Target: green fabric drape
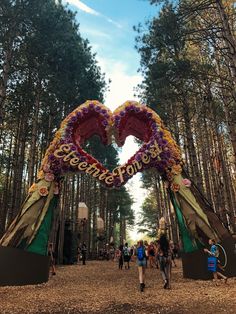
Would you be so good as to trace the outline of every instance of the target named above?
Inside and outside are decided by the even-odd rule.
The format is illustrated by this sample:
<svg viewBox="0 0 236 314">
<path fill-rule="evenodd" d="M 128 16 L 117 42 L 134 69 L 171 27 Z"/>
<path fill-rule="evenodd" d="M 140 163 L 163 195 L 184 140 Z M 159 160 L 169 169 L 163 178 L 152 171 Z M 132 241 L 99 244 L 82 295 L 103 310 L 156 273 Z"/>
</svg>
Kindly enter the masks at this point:
<svg viewBox="0 0 236 314">
<path fill-rule="evenodd" d="M 191 238 L 190 233 L 187 228 L 185 223 L 184 218 L 179 207 L 175 198 L 174 192 L 170 191 L 170 198 L 175 211 L 178 223 L 181 236 L 181 238 L 183 246 L 183 251 L 186 252 L 193 252 L 199 249 L 199 248 L 195 240 Z"/>
<path fill-rule="evenodd" d="M 47 255 L 47 251 L 48 243 L 49 238 L 52 224 L 53 216 L 54 211 L 57 205 L 58 200 L 58 196 L 54 194 L 54 196 L 50 202 L 47 212 L 39 229 L 34 239 L 31 244 L 30 244 L 26 250 L 30 252 L 32 252 L 43 255 Z"/>
</svg>

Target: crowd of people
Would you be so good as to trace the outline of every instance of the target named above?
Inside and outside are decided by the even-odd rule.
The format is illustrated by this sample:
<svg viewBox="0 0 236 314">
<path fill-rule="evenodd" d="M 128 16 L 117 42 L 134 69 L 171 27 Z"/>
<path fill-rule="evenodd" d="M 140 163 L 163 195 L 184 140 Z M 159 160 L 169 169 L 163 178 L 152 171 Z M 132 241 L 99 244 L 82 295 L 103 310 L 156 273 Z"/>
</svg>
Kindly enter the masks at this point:
<svg viewBox="0 0 236 314">
<path fill-rule="evenodd" d="M 164 289 L 170 289 L 170 277 L 172 264 L 176 267 L 175 257 L 179 257 L 179 249 L 178 245 L 168 240 L 164 233 L 159 240 L 148 243 L 149 242 L 140 240 L 136 245 L 129 247 L 127 242 L 124 246 L 120 245 L 118 249 L 115 252 L 114 258 L 118 261 L 118 268 L 122 270 L 123 268 L 128 269 L 130 268 L 130 261 L 136 259 L 139 273 L 140 289 L 142 291 L 144 291 L 145 285 L 145 270 L 147 267 L 160 269 L 164 284 Z"/>
<path fill-rule="evenodd" d="M 179 252 L 179 245 L 168 240 L 166 233 L 162 233 L 157 240 L 149 243 L 142 240 L 138 241 L 137 245 L 130 246 L 126 243 L 115 250 L 113 245 L 109 250 L 108 245 L 101 250 L 100 253 L 102 259 L 113 260 L 117 261 L 119 270 L 125 269 L 129 270 L 131 261 L 136 262 L 138 269 L 140 287 L 140 291 L 143 292 L 145 288 L 145 272 L 146 268 L 155 268 L 159 269 L 163 280 L 163 289 L 171 289 L 171 270 L 172 266 L 177 267 L 175 259 L 180 257 Z M 210 250 L 204 249 L 205 253 L 209 254 L 210 262 L 208 268 L 213 274 L 214 279 L 216 282 L 218 277 L 224 280 L 226 284 L 228 278 L 222 274 L 223 268 L 220 263 L 219 258 L 219 251 L 214 239 L 209 239 Z M 55 262 L 55 255 L 53 249 L 52 243 L 50 243 L 48 249 L 48 255 L 50 258 L 50 271 L 52 275 L 56 275 Z M 87 248 L 84 241 L 78 248 L 79 260 L 80 258 L 85 266 Z"/>
</svg>

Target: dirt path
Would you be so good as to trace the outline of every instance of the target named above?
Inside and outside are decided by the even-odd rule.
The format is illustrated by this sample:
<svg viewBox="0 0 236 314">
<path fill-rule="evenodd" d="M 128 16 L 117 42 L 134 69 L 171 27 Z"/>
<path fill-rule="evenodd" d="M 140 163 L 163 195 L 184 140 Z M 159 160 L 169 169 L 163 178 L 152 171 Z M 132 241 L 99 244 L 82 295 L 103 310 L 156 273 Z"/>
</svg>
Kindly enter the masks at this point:
<svg viewBox="0 0 236 314">
<path fill-rule="evenodd" d="M 93 261 L 84 266 L 77 265 L 71 266 L 59 267 L 56 276 L 51 277 L 48 283 L 34 286 L 10 287 L 0 287 L 0 314 L 13 313 L 17 314 L 36 313 L 66 313 L 70 314 L 81 313 L 108 313 L 122 313 L 126 314 L 131 313 L 149 314 L 160 313 L 169 313 L 178 314 L 187 313 L 191 314 L 200 313 L 214 314 L 225 313 L 236 313 L 236 278 L 230 278 L 227 285 L 222 282 L 218 287 L 214 286 L 212 282 L 202 281 L 195 281 L 182 278 L 181 266 L 179 262 L 177 268 L 173 268 L 172 285 L 172 290 L 164 290 L 162 287 L 162 281 L 158 270 L 154 269 L 148 269 L 147 274 L 146 289 L 144 293 L 139 292 L 137 269 L 133 262 L 130 270 L 118 271 L 116 263 L 104 261 Z"/>
</svg>

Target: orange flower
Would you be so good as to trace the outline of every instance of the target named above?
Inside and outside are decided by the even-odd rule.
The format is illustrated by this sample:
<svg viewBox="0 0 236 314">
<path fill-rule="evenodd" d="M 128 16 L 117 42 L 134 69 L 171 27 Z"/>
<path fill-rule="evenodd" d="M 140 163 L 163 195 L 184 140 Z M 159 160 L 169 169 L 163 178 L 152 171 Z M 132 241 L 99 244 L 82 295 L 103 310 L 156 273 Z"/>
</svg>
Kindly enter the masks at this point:
<svg viewBox="0 0 236 314">
<path fill-rule="evenodd" d="M 48 188 L 45 186 L 43 186 L 39 188 L 39 194 L 42 196 L 47 196 L 48 194 Z"/>
<path fill-rule="evenodd" d="M 37 178 L 39 179 L 43 179 L 44 177 L 44 173 L 41 169 L 38 173 Z"/>
<path fill-rule="evenodd" d="M 177 192 L 181 189 L 180 188 L 179 184 L 173 183 L 171 185 L 171 190 L 175 192 Z"/>
<path fill-rule="evenodd" d="M 171 170 L 172 174 L 175 174 L 176 175 L 181 173 L 182 171 L 182 167 L 179 165 L 174 165 Z"/>
<path fill-rule="evenodd" d="M 31 193 L 37 190 L 37 184 L 34 183 L 31 187 L 30 187 L 28 192 Z"/>
</svg>

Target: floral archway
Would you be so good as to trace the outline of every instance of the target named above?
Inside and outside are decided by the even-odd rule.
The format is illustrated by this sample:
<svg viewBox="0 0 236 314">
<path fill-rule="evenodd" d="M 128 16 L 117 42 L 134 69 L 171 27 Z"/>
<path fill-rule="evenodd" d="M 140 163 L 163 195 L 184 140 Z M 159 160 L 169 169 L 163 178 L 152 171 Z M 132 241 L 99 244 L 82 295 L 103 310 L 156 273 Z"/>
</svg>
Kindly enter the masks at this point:
<svg viewBox="0 0 236 314">
<path fill-rule="evenodd" d="M 63 120 L 60 127 L 45 154 L 36 182 L 30 187 L 28 195 L 19 212 L 0 241 L 0 245 L 13 247 L 43 255 L 47 255 L 47 246 L 54 209 L 57 204 L 60 192 L 60 186 L 64 176 L 69 173 L 84 172 L 94 177 L 108 188 L 118 188 L 123 185 L 138 172 L 151 168 L 158 172 L 166 183 L 166 187 L 170 196 L 176 215 L 182 240 L 184 252 L 189 253 L 200 251 L 209 238 L 214 238 L 218 241 L 223 241 L 230 236 L 217 217 L 209 208 L 190 181 L 183 173 L 183 162 L 180 149 L 158 115 L 151 108 L 133 101 L 127 101 L 112 113 L 107 107 L 97 101 L 88 100 L 73 111 Z M 117 167 L 111 171 L 83 149 L 82 145 L 94 134 L 98 135 L 105 146 L 114 140 L 121 147 L 124 143 L 126 138 L 131 134 L 143 142 L 138 151 L 124 164 Z"/>
</svg>

